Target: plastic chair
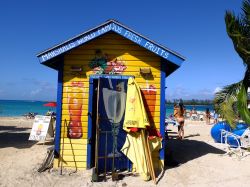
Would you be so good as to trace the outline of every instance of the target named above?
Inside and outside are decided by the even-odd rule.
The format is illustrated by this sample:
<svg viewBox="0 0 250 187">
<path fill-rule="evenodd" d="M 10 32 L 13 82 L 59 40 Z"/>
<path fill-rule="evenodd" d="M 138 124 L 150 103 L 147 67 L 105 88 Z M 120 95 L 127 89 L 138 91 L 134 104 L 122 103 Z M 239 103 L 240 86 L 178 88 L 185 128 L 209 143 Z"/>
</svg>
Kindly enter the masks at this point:
<svg viewBox="0 0 250 187">
<path fill-rule="evenodd" d="M 223 129 L 221 131 L 221 143 L 227 145 L 227 147 L 228 149 L 226 154 L 228 155 L 235 154 L 240 158 L 244 157 L 244 150 L 248 150 L 246 149 L 250 148 L 250 129 L 248 128 L 246 129 L 245 129 L 242 135 L 240 135 L 236 134 L 236 130 L 235 132 L 230 132 Z"/>
</svg>

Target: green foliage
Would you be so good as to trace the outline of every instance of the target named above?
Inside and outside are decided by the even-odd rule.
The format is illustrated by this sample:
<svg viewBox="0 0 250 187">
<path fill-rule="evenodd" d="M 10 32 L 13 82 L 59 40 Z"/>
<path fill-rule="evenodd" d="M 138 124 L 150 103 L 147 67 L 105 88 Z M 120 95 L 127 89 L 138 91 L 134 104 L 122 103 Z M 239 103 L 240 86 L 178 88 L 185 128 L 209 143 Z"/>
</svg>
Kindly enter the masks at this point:
<svg viewBox="0 0 250 187">
<path fill-rule="evenodd" d="M 231 85 L 229 85 L 224 87 L 221 91 L 217 92 L 215 96 L 214 103 L 215 111 L 230 124 L 231 127 L 234 128 L 237 120 L 238 118 L 238 111 L 236 107 L 238 95 L 240 90 L 242 86 L 242 81 L 239 82 Z"/>
<path fill-rule="evenodd" d="M 234 45 L 234 47 L 237 52 L 242 59 L 244 64 L 248 66 L 249 65 L 250 65 L 250 27 L 250 0 L 245 0 L 244 2 L 243 0 L 242 8 L 243 12 L 240 16 L 236 17 L 232 12 L 227 11 L 225 17 L 226 27 L 228 35 L 232 40 Z"/>
<path fill-rule="evenodd" d="M 237 106 L 239 114 L 242 119 L 248 124 L 250 124 L 250 113 L 247 107 L 247 94 L 246 90 L 244 86 L 242 86 L 240 92 L 239 90 L 238 99 L 238 103 L 237 101 L 238 108 Z"/>
<path fill-rule="evenodd" d="M 250 0 L 244 0 L 242 5 L 242 9 L 243 13 L 239 16 L 235 16 L 232 12 L 227 11 L 225 15 L 225 20 L 227 32 L 233 43 L 235 49 L 243 61 L 243 63 L 246 67 L 246 71 L 243 80 L 237 83 L 224 87 L 220 92 L 216 93 L 214 101 L 215 106 L 215 110 L 224 117 L 229 124 L 233 127 L 235 126 L 235 122 L 237 121 L 239 117 L 245 121 L 246 123 L 250 124 L 250 113 L 247 107 L 247 94 L 246 90 L 250 85 L 250 73 L 249 69 L 250 63 L 250 7 Z"/>
</svg>

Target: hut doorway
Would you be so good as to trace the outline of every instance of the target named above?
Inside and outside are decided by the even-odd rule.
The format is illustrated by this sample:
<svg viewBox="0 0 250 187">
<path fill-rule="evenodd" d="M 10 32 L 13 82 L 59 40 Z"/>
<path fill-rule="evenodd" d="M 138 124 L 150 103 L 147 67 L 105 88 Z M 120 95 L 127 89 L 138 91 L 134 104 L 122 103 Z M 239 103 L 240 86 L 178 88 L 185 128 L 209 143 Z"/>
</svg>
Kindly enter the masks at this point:
<svg viewBox="0 0 250 187">
<path fill-rule="evenodd" d="M 98 172 L 107 172 L 112 171 L 113 167 L 118 170 L 126 170 L 131 168 L 131 163 L 124 154 L 120 151 L 125 141 L 126 137 L 126 133 L 123 129 L 123 125 L 125 109 L 128 76 L 112 76 L 98 77 L 94 76 L 90 81 L 89 112 L 91 115 L 91 120 L 89 117 L 88 136 L 89 140 L 88 149 L 88 157 L 87 164 L 88 168 L 94 167 L 97 160 L 98 166 Z M 96 134 L 98 131 L 98 149 L 95 148 L 96 144 Z M 97 159 L 95 157 L 97 153 Z"/>
</svg>

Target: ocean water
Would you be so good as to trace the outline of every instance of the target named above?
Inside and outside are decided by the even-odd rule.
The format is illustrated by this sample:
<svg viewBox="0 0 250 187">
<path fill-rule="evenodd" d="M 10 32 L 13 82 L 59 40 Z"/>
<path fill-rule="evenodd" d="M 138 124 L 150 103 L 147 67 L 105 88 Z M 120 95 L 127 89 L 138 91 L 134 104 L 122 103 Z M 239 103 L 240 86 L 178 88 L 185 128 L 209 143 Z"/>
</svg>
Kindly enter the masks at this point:
<svg viewBox="0 0 250 187">
<path fill-rule="evenodd" d="M 46 113 L 49 109 L 53 111 L 55 111 L 55 108 L 47 107 L 46 107 L 42 105 L 48 102 L 40 101 L 31 101 L 13 100 L 0 100 L 0 116 L 6 116 L 10 117 L 17 116 L 21 116 L 30 112 L 38 113 L 40 115 L 45 115 Z"/>
<path fill-rule="evenodd" d="M 49 109 L 55 112 L 56 108 L 46 107 L 42 105 L 48 102 L 40 101 L 32 101 L 12 100 L 0 100 L 0 116 L 21 116 L 30 112 L 38 113 L 40 115 L 45 115 L 46 113 Z M 213 105 L 196 105 L 195 108 L 199 111 L 205 111 L 207 107 L 211 112 L 213 109 Z M 169 115 L 173 114 L 173 105 L 166 105 L 166 116 L 168 117 Z M 186 109 L 191 110 L 193 107 L 193 105 L 189 105 L 185 106 Z"/>
<path fill-rule="evenodd" d="M 205 112 L 207 108 L 208 108 L 211 113 L 214 109 L 214 106 L 212 105 L 185 105 L 186 110 L 192 110 L 194 106 L 196 110 L 197 111 L 201 111 Z M 172 113 L 173 115 L 173 107 L 174 109 L 173 105 L 168 104 L 167 106 L 166 104 L 166 117 L 169 117 Z"/>
</svg>

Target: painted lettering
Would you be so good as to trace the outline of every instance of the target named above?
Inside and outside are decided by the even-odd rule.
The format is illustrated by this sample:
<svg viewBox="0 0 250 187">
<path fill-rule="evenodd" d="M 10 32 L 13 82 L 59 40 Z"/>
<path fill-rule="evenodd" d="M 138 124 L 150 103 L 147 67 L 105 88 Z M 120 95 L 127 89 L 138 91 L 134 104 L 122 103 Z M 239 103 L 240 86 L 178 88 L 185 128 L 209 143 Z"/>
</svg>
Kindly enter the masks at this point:
<svg viewBox="0 0 250 187">
<path fill-rule="evenodd" d="M 138 44 L 140 44 L 142 40 L 141 37 L 140 37 L 137 35 L 131 32 L 126 30 L 126 33 L 125 31 L 124 36 L 132 41 L 133 41 Z"/>
<path fill-rule="evenodd" d="M 66 44 L 65 45 L 53 50 L 48 52 L 40 57 L 39 57 L 42 62 L 46 61 L 67 51 L 80 45 L 97 37 L 111 30 L 123 36 L 145 48 L 161 56 L 166 59 L 169 58 L 169 53 L 165 50 L 158 46 L 154 44 L 134 33 L 130 31 L 125 28 L 118 25 L 114 23 L 110 23 L 110 24 L 104 26 L 90 33 L 86 34 L 81 37 L 76 39 L 70 43 Z"/>
<path fill-rule="evenodd" d="M 110 24 L 108 25 L 107 25 L 99 29 L 98 28 L 97 34 L 100 35 L 105 33 L 111 30 L 111 24 Z"/>
<path fill-rule="evenodd" d="M 122 31 L 122 27 L 119 26 L 113 23 L 112 26 L 112 30 L 118 33 L 121 33 Z"/>
</svg>

